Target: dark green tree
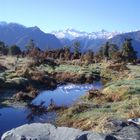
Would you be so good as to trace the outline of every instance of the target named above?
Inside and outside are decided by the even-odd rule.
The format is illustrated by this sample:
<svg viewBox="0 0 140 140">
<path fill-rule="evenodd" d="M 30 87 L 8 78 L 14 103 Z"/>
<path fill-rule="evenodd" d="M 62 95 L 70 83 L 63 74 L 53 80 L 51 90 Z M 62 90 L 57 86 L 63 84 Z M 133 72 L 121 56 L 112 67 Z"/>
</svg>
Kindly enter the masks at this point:
<svg viewBox="0 0 140 140">
<path fill-rule="evenodd" d="M 80 53 L 80 44 L 77 40 L 75 43 L 74 41 L 74 51 L 73 58 L 75 59 L 79 59 Z"/>
<path fill-rule="evenodd" d="M 26 46 L 24 47 L 28 50 L 26 51 L 31 51 L 34 47 L 35 49 L 35 45 L 34 40 L 30 39 Z"/>
<path fill-rule="evenodd" d="M 93 63 L 94 55 L 93 51 L 92 50 L 88 50 L 85 55 L 85 60 L 89 63 Z"/>
<path fill-rule="evenodd" d="M 99 57 L 103 58 L 103 47 L 102 45 L 96 53 L 96 55 L 101 56 Z"/>
<path fill-rule="evenodd" d="M 109 59 L 114 59 L 116 55 L 119 50 L 118 46 L 115 44 L 109 44 Z"/>
<path fill-rule="evenodd" d="M 103 56 L 107 62 L 108 58 L 109 60 L 109 51 L 110 45 L 109 47 L 109 42 L 105 42 L 107 43 L 103 46 Z"/>
<path fill-rule="evenodd" d="M 21 52 L 20 48 L 16 45 L 11 45 L 13 46 L 9 47 L 9 55 L 17 55 L 21 54 Z"/>
<path fill-rule="evenodd" d="M 65 46 L 64 49 L 64 56 L 66 60 L 69 60 L 70 59 L 71 51 L 70 53 L 70 48 L 67 46 Z"/>
<path fill-rule="evenodd" d="M 128 38 L 126 38 L 122 46 L 122 56 L 124 61 L 127 62 L 131 62 L 135 63 L 137 59 L 137 53 L 134 49 L 132 45 L 132 39 Z"/>
<path fill-rule="evenodd" d="M 45 51 L 51 51 L 51 47 L 50 47 L 49 43 L 48 43 L 45 48 Z"/>
<path fill-rule="evenodd" d="M 0 54 L 5 55 L 7 55 L 8 51 L 8 47 L 6 46 L 4 42 L 0 41 Z"/>
</svg>

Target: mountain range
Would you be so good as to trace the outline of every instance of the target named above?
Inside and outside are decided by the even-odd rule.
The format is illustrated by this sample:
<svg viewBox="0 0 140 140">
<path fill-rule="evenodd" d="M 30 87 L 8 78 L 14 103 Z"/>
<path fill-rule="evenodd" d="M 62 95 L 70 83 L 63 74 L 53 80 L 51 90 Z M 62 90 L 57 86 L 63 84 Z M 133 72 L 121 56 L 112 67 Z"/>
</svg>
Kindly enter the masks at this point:
<svg viewBox="0 0 140 140">
<path fill-rule="evenodd" d="M 138 31 L 134 31 L 126 33 L 123 33 L 119 35 L 117 35 L 107 41 L 109 41 L 111 43 L 117 44 L 119 47 L 122 46 L 123 42 L 124 42 L 125 38 L 131 38 L 132 40 L 132 44 L 134 48 L 135 51 L 137 51 L 137 55 L 140 59 L 140 30 Z"/>
<path fill-rule="evenodd" d="M 33 39 L 37 47 L 38 47 L 43 50 L 45 50 L 49 48 L 54 49 L 63 48 L 61 47 L 68 46 L 72 46 L 74 42 L 78 41 L 80 43 L 80 47 L 82 52 L 86 51 L 90 49 L 94 51 L 95 52 L 97 52 L 102 45 L 107 41 L 108 41 L 117 45 L 120 47 L 124 41 L 125 38 L 132 38 L 133 40 L 132 44 L 133 43 L 134 48 L 138 53 L 139 58 L 140 56 L 140 31 L 135 31 L 123 33 L 119 32 L 110 32 L 103 30 L 96 32 L 89 33 L 82 31 L 78 31 L 74 29 L 70 28 L 69 28 L 65 30 L 54 31 L 50 33 L 46 33 L 40 30 L 37 26 L 33 27 L 26 27 L 20 24 L 14 23 L 12 23 L 0 22 L 0 40 L 8 44 L 6 45 L 11 45 L 15 44 L 21 47 L 22 51 L 23 50 L 30 39 Z"/>
<path fill-rule="evenodd" d="M 49 33 L 45 33 L 38 28 L 37 26 L 33 27 L 26 27 L 22 25 L 16 23 L 12 23 L 0 22 L 0 41 L 2 41 L 6 43 L 7 45 L 11 45 L 15 44 L 19 46 L 23 51 L 25 48 L 30 39 L 33 39 L 37 47 L 38 47 L 43 50 L 53 47 L 54 48 L 62 48 L 62 45 L 59 40 L 55 35 Z"/>
<path fill-rule="evenodd" d="M 77 41 L 80 42 L 81 50 L 83 52 L 90 49 L 94 51 L 94 52 L 98 51 L 100 46 L 101 46 L 109 39 L 115 36 L 121 34 L 118 32 L 110 32 L 103 30 L 96 32 L 89 33 L 81 31 L 78 31 L 74 29 L 70 28 L 69 28 L 65 30 L 54 31 L 50 33 L 54 34 L 57 38 L 59 38 L 60 41 L 63 46 L 72 46 L 73 43 Z"/>
<path fill-rule="evenodd" d="M 76 41 L 80 42 L 81 47 L 81 51 L 86 51 L 90 49 L 94 51 L 95 52 L 97 52 L 101 46 L 105 44 L 108 41 L 113 44 L 115 44 L 119 47 L 121 47 L 126 37 L 127 38 L 131 38 L 132 40 L 132 44 L 134 48 L 138 53 L 137 54 L 139 58 L 140 56 L 140 32 L 139 30 L 137 31 L 121 32 L 110 32 L 103 30 L 102 30 L 98 32 L 94 32 L 90 33 L 78 31 L 73 29 L 67 29 L 65 30 L 55 31 L 51 33 L 54 34 L 60 40 L 62 45 L 65 46 L 65 45 L 70 46 Z"/>
<path fill-rule="evenodd" d="M 109 39 L 115 36 L 116 35 L 121 34 L 118 32 L 109 32 L 105 30 L 101 30 L 101 31 L 89 33 L 83 31 L 79 31 L 71 28 L 69 28 L 65 30 L 53 31 L 52 34 L 55 34 L 56 37 L 61 38 L 59 39 L 66 38 L 72 40 L 76 38 L 81 38 L 96 39 Z"/>
</svg>

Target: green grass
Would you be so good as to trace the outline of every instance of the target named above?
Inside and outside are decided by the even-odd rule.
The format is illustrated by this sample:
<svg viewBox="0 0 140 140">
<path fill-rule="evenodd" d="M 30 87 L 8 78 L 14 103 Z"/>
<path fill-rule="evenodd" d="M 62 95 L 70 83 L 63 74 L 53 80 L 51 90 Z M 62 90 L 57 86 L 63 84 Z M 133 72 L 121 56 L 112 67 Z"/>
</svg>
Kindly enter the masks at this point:
<svg viewBox="0 0 140 140">
<path fill-rule="evenodd" d="M 103 92 L 108 94 L 111 93 L 119 93 L 125 96 L 129 95 L 130 94 L 140 94 L 140 66 L 129 66 L 131 65 L 128 66 L 129 68 L 130 69 L 128 74 L 124 77 L 122 78 L 124 79 L 116 80 L 114 81 L 106 84 L 104 88 Z"/>
<path fill-rule="evenodd" d="M 83 102 L 89 103 L 91 105 L 96 106 L 94 105 L 99 105 L 99 107 L 86 108 L 85 110 L 81 111 L 78 110 L 74 107 L 73 106 L 67 110 L 62 113 L 60 118 L 58 118 L 58 124 L 71 124 L 71 126 L 85 130 L 93 130 L 99 132 L 109 132 L 113 131 L 108 128 L 107 127 L 110 119 L 126 120 L 129 118 L 135 118 L 140 117 L 140 81 L 139 76 L 140 78 L 140 66 L 129 66 L 129 70 L 125 76 L 123 74 L 119 73 L 118 78 L 122 78 L 118 80 L 117 78 L 112 79 L 112 82 L 107 83 L 102 90 L 102 92 L 104 95 L 103 97 L 91 99 L 89 102 L 86 95 L 86 97 L 82 97 Z M 110 101 L 106 100 L 111 97 L 114 98 L 114 95 L 117 95 L 119 100 L 114 100 Z M 112 71 L 111 73 L 107 73 L 108 75 L 112 75 L 113 73 Z M 101 71 L 105 71 L 107 70 L 103 70 Z"/>
<path fill-rule="evenodd" d="M 49 65 L 45 64 L 41 64 L 38 68 L 37 66 L 37 69 L 51 73 L 54 72 L 67 72 L 71 73 L 84 74 L 99 74 L 100 70 L 98 69 L 96 69 L 95 65 L 82 66 L 76 65 L 62 64 L 58 66 L 52 67 Z"/>
<path fill-rule="evenodd" d="M 120 101 L 111 103 L 106 103 L 102 104 L 102 106 L 98 108 L 88 108 L 82 111 L 77 110 L 77 108 L 73 107 L 73 106 L 66 111 L 62 113 L 61 114 L 60 118 L 58 118 L 58 124 L 63 124 L 65 121 L 65 123 L 72 122 L 73 126 L 74 127 L 82 129 L 85 129 L 84 123 L 85 124 L 88 120 L 91 123 L 86 125 L 86 129 L 101 132 L 107 132 L 112 130 L 108 130 L 107 125 L 108 121 L 111 119 L 125 120 L 129 118 L 136 117 L 140 117 L 140 95 L 133 95 L 131 99 L 127 100 Z M 91 128 L 91 124 L 96 124 L 92 129 Z M 80 126 L 75 124 L 79 124 L 80 122 Z M 84 121 L 84 122 L 82 121 L 83 119 Z M 94 102 L 93 103 L 94 105 Z"/>
<path fill-rule="evenodd" d="M 79 73 L 81 70 L 81 66 L 75 65 L 70 65 L 64 64 L 66 65 L 60 65 L 57 67 L 55 69 L 56 72 L 66 72 Z"/>
<path fill-rule="evenodd" d="M 42 65 L 35 67 L 40 71 L 49 72 L 50 73 L 54 72 L 54 68 L 52 66 L 45 64 L 40 64 Z"/>
<path fill-rule="evenodd" d="M 125 88 L 126 88 L 131 91 L 132 90 L 136 91 L 134 90 L 135 88 L 137 92 L 138 91 L 140 91 L 140 80 L 138 79 L 134 79 L 136 80 L 121 80 L 109 83 L 105 85 L 105 88 L 110 88 L 112 90 L 117 90 L 117 89 L 122 87 Z"/>
</svg>

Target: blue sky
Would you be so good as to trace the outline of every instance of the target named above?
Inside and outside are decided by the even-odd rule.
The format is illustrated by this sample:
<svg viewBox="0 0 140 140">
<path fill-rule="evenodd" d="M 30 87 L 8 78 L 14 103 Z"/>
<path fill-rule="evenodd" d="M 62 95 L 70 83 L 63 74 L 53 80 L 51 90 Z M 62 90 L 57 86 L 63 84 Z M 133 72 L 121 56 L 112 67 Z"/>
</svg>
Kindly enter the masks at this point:
<svg viewBox="0 0 140 140">
<path fill-rule="evenodd" d="M 69 27 L 71 27 L 75 29 L 89 32 L 96 31 L 103 29 L 110 31 L 125 31 L 136 30 L 140 29 L 140 0 L 0 0 L 0 21 L 15 22 L 22 24 L 26 26 L 37 26 L 41 29 L 46 32 L 50 32 L 54 30 L 65 29 Z"/>
</svg>

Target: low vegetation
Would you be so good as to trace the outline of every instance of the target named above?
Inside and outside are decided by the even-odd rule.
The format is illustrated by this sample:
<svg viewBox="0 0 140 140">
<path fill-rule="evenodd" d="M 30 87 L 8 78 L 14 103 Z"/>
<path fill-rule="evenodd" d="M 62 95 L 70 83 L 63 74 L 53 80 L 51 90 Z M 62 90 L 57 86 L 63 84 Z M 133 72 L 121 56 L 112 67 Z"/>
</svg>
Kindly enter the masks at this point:
<svg viewBox="0 0 140 140">
<path fill-rule="evenodd" d="M 76 128 L 80 128 L 84 130 L 91 130 L 106 133 L 112 132 L 112 129 L 111 124 L 113 120 L 121 120 L 125 121 L 130 118 L 135 118 L 140 117 L 140 77 L 139 79 L 140 73 L 139 74 L 140 68 L 140 66 L 127 65 L 129 70 L 120 73 L 119 72 L 120 76 L 119 78 L 117 74 L 115 79 L 113 75 L 113 83 L 112 81 L 107 83 L 102 90 L 97 92 L 98 91 L 92 90 L 94 91 L 89 91 L 86 96 L 82 97 L 81 101 L 63 112 L 59 112 L 61 113 L 61 117 L 58 118 L 58 124 L 61 125 L 71 126 Z M 125 76 L 126 74 L 127 72 L 127 77 Z"/>
<path fill-rule="evenodd" d="M 124 43 L 120 50 L 115 44 L 111 44 L 108 42 L 95 54 L 91 49 L 84 53 L 80 53 L 80 45 L 77 41 L 73 45 L 73 51 L 71 51 L 69 47 L 65 47 L 61 49 L 55 50 L 49 50 L 43 51 L 37 48 L 33 40 L 30 40 L 26 47 L 26 51 L 21 51 L 18 46 L 14 45 L 10 47 L 7 47 L 4 42 L 0 42 L 0 87 L 2 90 L 9 89 L 15 90 L 14 95 L 8 94 L 19 101 L 30 101 L 35 98 L 39 94 L 37 89 L 41 88 L 52 89 L 56 88 L 58 83 L 65 83 L 69 82 L 74 83 L 91 83 L 95 80 L 102 80 L 105 86 L 100 91 L 96 90 L 92 90 L 88 92 L 86 96 L 82 97 L 81 101 L 74 105 L 69 108 L 65 109 L 59 110 L 59 116 L 57 122 L 58 125 L 63 125 L 70 126 L 83 129 L 84 130 L 92 130 L 100 132 L 108 132 L 108 133 L 112 131 L 111 122 L 117 119 L 122 120 L 126 120 L 130 118 L 140 117 L 140 66 L 136 65 L 137 61 L 136 53 L 133 48 L 131 43 L 132 39 L 125 39 Z"/>
</svg>

